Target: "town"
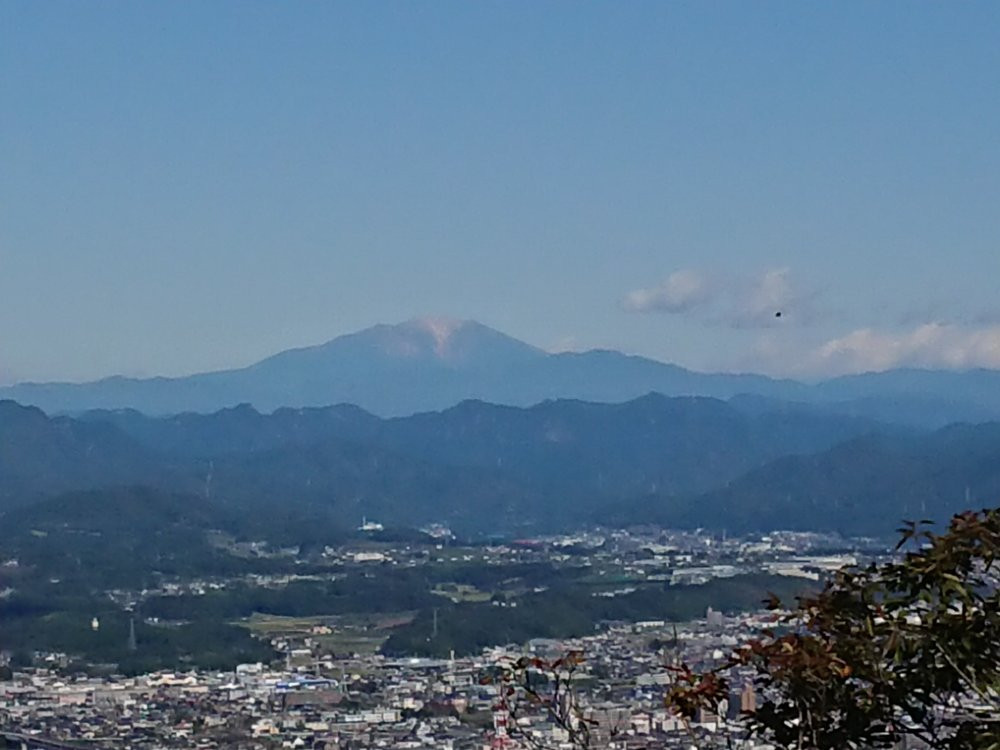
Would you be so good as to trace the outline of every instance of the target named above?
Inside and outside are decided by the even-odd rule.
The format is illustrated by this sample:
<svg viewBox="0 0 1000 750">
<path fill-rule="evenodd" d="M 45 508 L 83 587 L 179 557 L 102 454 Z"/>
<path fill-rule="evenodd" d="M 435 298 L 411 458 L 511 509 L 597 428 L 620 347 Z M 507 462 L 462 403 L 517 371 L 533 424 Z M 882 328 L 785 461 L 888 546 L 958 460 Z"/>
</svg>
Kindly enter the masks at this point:
<svg viewBox="0 0 1000 750">
<path fill-rule="evenodd" d="M 430 598 L 441 603 L 421 612 L 373 608 L 369 611 L 301 616 L 255 613 L 239 623 L 272 651 L 273 658 L 215 669 L 180 663 L 168 669 L 124 676 L 108 664 L 81 670 L 78 655 L 49 651 L 31 653 L 30 665 L 6 649 L 0 655 L 0 727 L 12 746 L 36 747 L 225 748 L 433 748 L 575 747 L 566 726 L 535 706 L 511 706 L 490 677 L 523 655 L 548 660 L 579 653 L 580 663 L 567 689 L 588 725 L 590 747 L 630 749 L 688 747 L 694 737 L 753 746 L 734 720 L 757 702 L 751 675 L 732 674 L 733 694 L 714 710 L 686 723 L 664 707 L 664 694 L 679 662 L 702 669 L 723 663 L 739 644 L 757 635 L 774 617 L 755 602 L 744 608 L 709 604 L 690 617 L 650 616 L 630 606 L 618 618 L 593 621 L 587 631 L 455 649 L 456 641 L 435 644 L 465 612 L 493 611 L 495 621 L 516 614 L 568 584 L 603 608 L 649 596 L 650 591 L 703 592 L 714 583 L 760 577 L 772 583 L 814 586 L 832 570 L 888 554 L 879 539 L 843 539 L 835 535 L 782 532 L 739 538 L 653 528 L 587 530 L 579 533 L 472 545 L 458 542 L 442 525 L 423 530 L 423 541 L 380 542 L 381 523 L 365 521 L 359 540 L 320 551 L 327 571 L 238 577 L 164 581 L 154 590 L 105 592 L 132 613 L 125 651 L 141 653 L 151 633 L 179 626 L 151 612 L 165 610 L 164 601 L 199 601 L 247 585 L 272 590 L 323 580 L 369 580 L 395 568 L 452 571 L 470 566 L 503 572 L 502 579 L 486 575 L 453 582 L 428 574 Z M 241 547 L 238 553 L 302 561 L 296 548 L 274 549 L 263 543 Z M 422 621 L 429 622 L 421 647 L 405 651 L 395 635 Z M 552 584 L 507 574 L 532 568 L 551 571 Z M 80 627 L 96 631 L 103 626 L 97 617 Z"/>
</svg>

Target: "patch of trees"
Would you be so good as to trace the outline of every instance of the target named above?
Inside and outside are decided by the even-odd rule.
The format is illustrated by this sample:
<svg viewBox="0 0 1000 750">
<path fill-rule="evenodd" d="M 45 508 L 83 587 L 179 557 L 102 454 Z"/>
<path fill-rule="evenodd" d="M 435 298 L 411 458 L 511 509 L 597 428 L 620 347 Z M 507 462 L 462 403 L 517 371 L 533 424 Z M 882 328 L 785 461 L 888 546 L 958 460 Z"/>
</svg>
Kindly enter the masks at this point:
<svg viewBox="0 0 1000 750">
<path fill-rule="evenodd" d="M 807 586 L 802 580 L 763 575 L 746 575 L 689 586 L 647 586 L 631 593 L 613 597 L 594 596 L 590 587 L 568 585 L 509 601 L 438 606 L 436 618 L 433 610 L 422 610 L 411 624 L 395 630 L 382 648 L 389 655 L 422 655 L 445 656 L 453 650 L 458 654 L 475 653 L 490 645 L 523 642 L 533 638 L 562 638 L 591 634 L 599 623 L 609 621 L 631 622 L 656 619 L 684 621 L 703 616 L 709 606 L 722 611 L 737 611 L 758 609 L 770 593 L 776 591 L 788 596 L 802 592 Z"/>
</svg>

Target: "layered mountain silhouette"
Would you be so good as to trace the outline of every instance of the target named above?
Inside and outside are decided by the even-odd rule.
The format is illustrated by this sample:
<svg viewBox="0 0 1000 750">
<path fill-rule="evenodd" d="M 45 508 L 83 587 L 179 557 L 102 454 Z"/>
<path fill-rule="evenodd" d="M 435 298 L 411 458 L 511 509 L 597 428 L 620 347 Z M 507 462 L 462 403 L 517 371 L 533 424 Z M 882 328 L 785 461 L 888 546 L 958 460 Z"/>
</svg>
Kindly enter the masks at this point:
<svg viewBox="0 0 1000 750">
<path fill-rule="evenodd" d="M 381 325 L 316 346 L 284 352 L 246 368 L 173 379 L 109 379 L 87 384 L 23 384 L 1 390 L 0 421 L 0 513 L 57 513 L 83 496 L 100 513 L 102 493 L 135 502 L 140 513 L 146 491 L 199 503 L 234 528 L 319 541 L 352 528 L 365 516 L 385 519 L 400 527 L 441 520 L 468 534 L 565 529 L 596 521 L 757 530 L 795 527 L 889 534 L 902 517 L 942 517 L 967 505 L 990 504 L 1000 492 L 1000 415 L 1000 372 L 900 370 L 846 377 L 810 384 L 753 375 L 707 374 L 612 351 L 550 354 L 474 322 L 423 318 L 394 326 Z"/>
<path fill-rule="evenodd" d="M 49 494 L 86 487 L 96 487 L 134 483 L 161 483 L 166 467 L 161 457 L 151 455 L 137 443 L 112 425 L 96 421 L 88 422 L 62 417 L 50 418 L 37 408 L 21 406 L 9 401 L 0 401 L 0 507 L 26 503 Z"/>
<path fill-rule="evenodd" d="M 890 533 L 902 517 L 941 516 L 1000 494 L 1000 428 L 995 424 L 955 426 L 931 432 L 755 397 L 719 399 L 651 394 L 616 405 L 561 399 L 523 408 L 468 401 L 442 411 L 384 420 L 353 406 L 279 409 L 267 415 L 246 404 L 214 413 L 151 417 L 132 410 L 95 410 L 76 418 L 47 416 L 36 408 L 0 402 L 0 513 L 44 502 L 51 514 L 67 504 L 45 500 L 66 491 L 87 492 L 89 507 L 99 509 L 102 491 L 121 498 L 119 487 L 145 486 L 156 492 L 201 499 L 214 516 L 231 519 L 236 527 L 299 540 L 328 538 L 353 528 L 366 515 L 406 528 L 440 520 L 467 534 L 516 533 L 573 528 L 599 521 L 620 524 L 654 522 L 669 526 L 765 530 L 773 528 L 833 529 L 855 533 Z"/>
<path fill-rule="evenodd" d="M 551 354 L 475 322 L 423 317 L 396 325 L 380 325 L 315 346 L 286 351 L 244 368 L 173 378 L 140 379 L 113 377 L 89 383 L 25 383 L 0 389 L 0 397 L 39 407 L 50 413 L 74 414 L 93 409 L 133 409 L 154 415 L 196 412 L 209 413 L 246 402 L 265 413 L 283 407 L 311 407 L 349 403 L 382 417 L 444 409 L 470 399 L 514 406 L 528 406 L 547 399 L 567 398 L 607 402 L 625 401 L 653 391 L 670 396 L 703 396 L 726 399 L 739 394 L 815 404 L 829 411 L 937 427 L 955 421 L 1000 418 L 1000 373 L 990 371 L 946 372 L 903 370 L 839 378 L 813 385 L 750 374 L 701 373 L 642 357 L 605 350 Z"/>
<path fill-rule="evenodd" d="M 212 460 L 216 466 L 248 453 L 260 456 L 315 450 L 317 446 L 363 446 L 372 454 L 404 456 L 455 469 L 464 467 L 504 474 L 532 486 L 586 494 L 607 493 L 622 496 L 661 489 L 679 493 L 710 487 L 779 456 L 821 449 L 859 434 L 891 428 L 866 419 L 777 406 L 750 411 L 717 399 L 650 394 L 624 403 L 613 404 L 566 400 L 547 401 L 525 409 L 469 400 L 449 409 L 383 420 L 352 406 L 280 410 L 263 415 L 247 404 L 208 415 L 188 414 L 156 419 L 134 411 L 90 411 L 81 417 L 82 422 L 111 424 L 146 450 L 157 451 L 176 460 Z"/>
<path fill-rule="evenodd" d="M 619 517 L 685 526 L 700 525 L 712 517 L 731 531 L 783 528 L 800 530 L 823 529 L 850 534 L 874 533 L 884 535 L 899 527 L 904 519 L 943 522 L 956 511 L 995 507 L 1000 497 L 1000 423 L 987 423 L 976 425 L 956 425 L 922 435 L 866 434 L 813 454 L 782 457 L 748 473 L 727 485 L 677 502 L 667 497 L 648 497 L 635 501 L 626 511 L 615 510 Z"/>
</svg>

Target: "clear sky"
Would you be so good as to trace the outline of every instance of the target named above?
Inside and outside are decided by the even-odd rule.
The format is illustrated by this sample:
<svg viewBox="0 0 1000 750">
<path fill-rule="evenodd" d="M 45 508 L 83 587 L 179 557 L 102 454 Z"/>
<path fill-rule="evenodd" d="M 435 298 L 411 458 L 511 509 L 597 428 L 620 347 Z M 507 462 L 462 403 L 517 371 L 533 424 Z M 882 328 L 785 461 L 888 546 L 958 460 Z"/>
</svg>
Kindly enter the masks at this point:
<svg viewBox="0 0 1000 750">
<path fill-rule="evenodd" d="M 0 380 L 92 378 L 109 374 L 178 374 L 246 364 L 283 348 L 320 342 L 370 325 L 428 314 L 473 318 L 546 349 L 612 347 L 703 369 L 738 369 L 807 376 L 908 364 L 951 367 L 1000 366 L 1000 2 L 389 2 L 0 2 Z"/>
</svg>

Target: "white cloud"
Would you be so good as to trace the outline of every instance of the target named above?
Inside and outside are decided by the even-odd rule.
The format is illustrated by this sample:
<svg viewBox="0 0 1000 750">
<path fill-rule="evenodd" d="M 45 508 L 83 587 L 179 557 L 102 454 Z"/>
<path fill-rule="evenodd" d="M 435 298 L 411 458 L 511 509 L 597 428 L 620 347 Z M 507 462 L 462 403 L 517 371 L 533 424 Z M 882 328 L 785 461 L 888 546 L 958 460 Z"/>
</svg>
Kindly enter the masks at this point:
<svg viewBox="0 0 1000 750">
<path fill-rule="evenodd" d="M 753 277 L 711 273 L 694 269 L 679 270 L 671 274 L 658 286 L 634 290 L 626 295 L 621 305 L 626 311 L 647 313 L 690 314 L 698 316 L 708 323 L 741 328 L 764 328 L 813 322 L 817 318 L 814 302 L 818 294 L 814 291 L 802 291 L 794 284 L 790 268 L 776 268 L 767 270 Z"/>
<path fill-rule="evenodd" d="M 737 285 L 729 320 L 736 327 L 769 327 L 776 324 L 780 319 L 801 321 L 804 315 L 812 316 L 809 301 L 811 295 L 800 293 L 793 286 L 789 268 L 769 269 L 756 278 Z M 781 319 L 776 315 L 781 312 Z"/>
<path fill-rule="evenodd" d="M 622 301 L 622 307 L 629 312 L 657 312 L 678 313 L 690 311 L 711 301 L 714 295 L 713 282 L 706 273 L 692 269 L 684 269 L 673 272 L 658 286 L 634 290 L 628 293 Z"/>
<path fill-rule="evenodd" d="M 726 362 L 721 368 L 762 371 L 773 375 L 819 377 L 910 367 L 938 369 L 1000 368 L 1000 308 L 971 313 L 960 304 L 927 303 L 894 320 L 885 308 L 878 311 L 882 327 L 859 327 L 839 336 L 829 325 L 857 319 L 857 310 L 830 309 L 820 288 L 802 285 L 787 266 L 763 270 L 758 275 L 741 275 L 692 269 L 675 271 L 659 286 L 631 291 L 621 303 L 627 311 L 683 315 L 706 326 L 723 326 L 742 331 L 757 331 L 751 341 L 740 336 L 743 346 L 727 346 Z M 946 320 L 941 314 L 947 310 L 951 314 Z"/>
<path fill-rule="evenodd" d="M 867 328 L 855 330 L 846 335 L 826 342 L 809 353 L 803 363 L 804 369 L 827 374 L 838 374 L 885 370 L 900 367 L 919 367 L 953 369 L 961 369 L 977 367 L 1000 368 L 1000 325 L 976 328 L 950 324 L 928 323 L 904 332 L 888 332 Z"/>
</svg>

